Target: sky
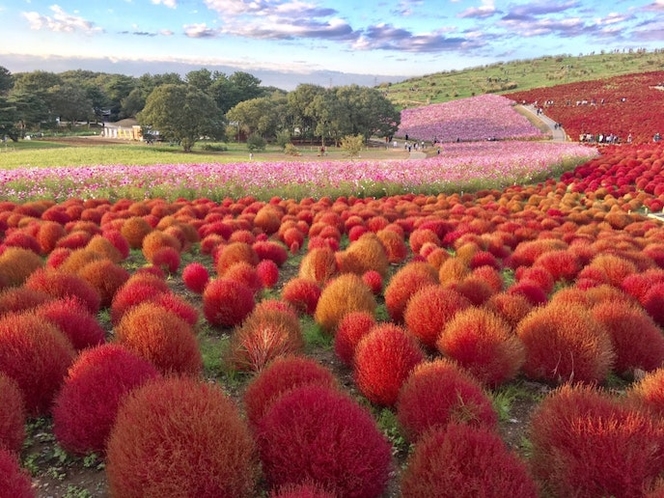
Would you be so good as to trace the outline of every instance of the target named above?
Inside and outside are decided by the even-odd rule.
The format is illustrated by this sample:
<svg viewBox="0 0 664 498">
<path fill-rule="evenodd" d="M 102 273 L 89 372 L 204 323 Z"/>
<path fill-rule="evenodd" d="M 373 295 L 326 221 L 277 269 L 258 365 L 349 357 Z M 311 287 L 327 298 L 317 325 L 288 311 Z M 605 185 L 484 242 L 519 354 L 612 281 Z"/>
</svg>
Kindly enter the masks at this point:
<svg viewBox="0 0 664 498">
<path fill-rule="evenodd" d="M 109 1 L 69 0 L 0 0 L 0 64 L 13 72 L 40 70 L 59 72 L 73 68 L 134 75 L 176 72 L 183 74 L 203 67 L 228 73 L 245 70 L 261 79 L 262 83 L 290 90 L 301 82 L 335 86 L 353 83 L 371 85 L 444 71 L 548 55 L 597 53 L 603 50 L 664 49 L 664 0 L 539 0 L 535 1 L 459 0 L 120 0 Z"/>
</svg>

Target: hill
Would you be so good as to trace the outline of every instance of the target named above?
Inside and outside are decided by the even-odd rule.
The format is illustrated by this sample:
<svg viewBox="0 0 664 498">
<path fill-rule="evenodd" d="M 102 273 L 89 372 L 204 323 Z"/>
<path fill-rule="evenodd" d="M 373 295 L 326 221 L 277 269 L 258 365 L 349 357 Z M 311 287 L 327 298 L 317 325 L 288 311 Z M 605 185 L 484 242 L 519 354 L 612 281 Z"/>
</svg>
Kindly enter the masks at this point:
<svg viewBox="0 0 664 498">
<path fill-rule="evenodd" d="M 387 83 L 380 85 L 386 96 L 399 108 L 405 108 L 448 101 L 488 93 L 500 94 L 577 82 L 594 80 L 627 74 L 664 70 L 664 49 L 650 52 L 642 51 L 605 53 L 573 56 L 569 54 L 546 56 L 540 58 L 497 63 L 458 71 L 454 70 L 408 79 L 396 84 Z"/>
</svg>

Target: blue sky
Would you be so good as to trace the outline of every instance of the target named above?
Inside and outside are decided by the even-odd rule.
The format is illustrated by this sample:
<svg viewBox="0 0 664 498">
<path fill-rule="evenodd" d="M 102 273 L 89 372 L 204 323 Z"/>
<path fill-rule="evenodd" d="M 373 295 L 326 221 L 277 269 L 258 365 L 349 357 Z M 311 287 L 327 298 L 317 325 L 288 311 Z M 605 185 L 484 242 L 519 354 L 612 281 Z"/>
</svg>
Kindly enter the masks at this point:
<svg viewBox="0 0 664 498">
<path fill-rule="evenodd" d="M 346 84 L 345 78 L 360 77 L 367 84 L 504 61 L 568 53 L 574 55 L 631 48 L 664 49 L 664 0 L 549 0 L 545 1 L 443 0 L 130 0 L 102 1 L 60 0 L 56 3 L 39 0 L 0 0 L 0 64 L 13 72 L 41 69 L 53 71 L 82 68 L 135 75 L 176 71 L 183 74 L 192 69 L 217 68 L 229 73 L 239 69 L 262 77 L 264 84 L 275 84 L 270 78 L 281 74 L 284 87 L 325 78 L 332 84 Z"/>
</svg>

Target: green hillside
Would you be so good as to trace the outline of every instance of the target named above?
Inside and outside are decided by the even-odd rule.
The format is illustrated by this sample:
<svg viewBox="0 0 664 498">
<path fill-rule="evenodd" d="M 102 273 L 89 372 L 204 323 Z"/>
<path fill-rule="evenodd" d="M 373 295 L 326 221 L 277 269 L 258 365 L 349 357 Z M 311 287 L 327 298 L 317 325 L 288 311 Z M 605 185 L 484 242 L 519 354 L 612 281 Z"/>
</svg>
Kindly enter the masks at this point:
<svg viewBox="0 0 664 498">
<path fill-rule="evenodd" d="M 503 93 L 575 82 L 593 80 L 625 74 L 660 70 L 664 70 L 664 49 L 647 52 L 606 53 L 576 56 L 566 55 L 546 56 L 535 59 L 504 62 L 461 70 L 447 71 L 409 79 L 396 84 L 383 83 L 380 87 L 394 104 L 400 108 L 412 107 L 463 98 L 486 93 Z"/>
</svg>

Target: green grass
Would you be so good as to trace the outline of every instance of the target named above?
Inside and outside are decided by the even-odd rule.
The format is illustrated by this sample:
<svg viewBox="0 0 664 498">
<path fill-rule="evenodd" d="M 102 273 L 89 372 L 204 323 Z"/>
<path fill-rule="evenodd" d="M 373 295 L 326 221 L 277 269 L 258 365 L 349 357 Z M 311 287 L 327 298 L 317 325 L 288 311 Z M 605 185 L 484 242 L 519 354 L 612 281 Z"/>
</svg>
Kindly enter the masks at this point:
<svg viewBox="0 0 664 498">
<path fill-rule="evenodd" d="M 503 62 L 456 71 L 455 70 L 432 74 L 406 80 L 397 84 L 382 84 L 381 89 L 386 92 L 388 98 L 399 108 L 404 108 L 464 98 L 486 93 L 495 93 L 499 94 L 576 82 L 600 79 L 619 75 L 660 70 L 664 64 L 664 51 L 641 53 L 613 53 L 576 56 L 565 54 L 549 56 L 534 59 Z"/>
</svg>

